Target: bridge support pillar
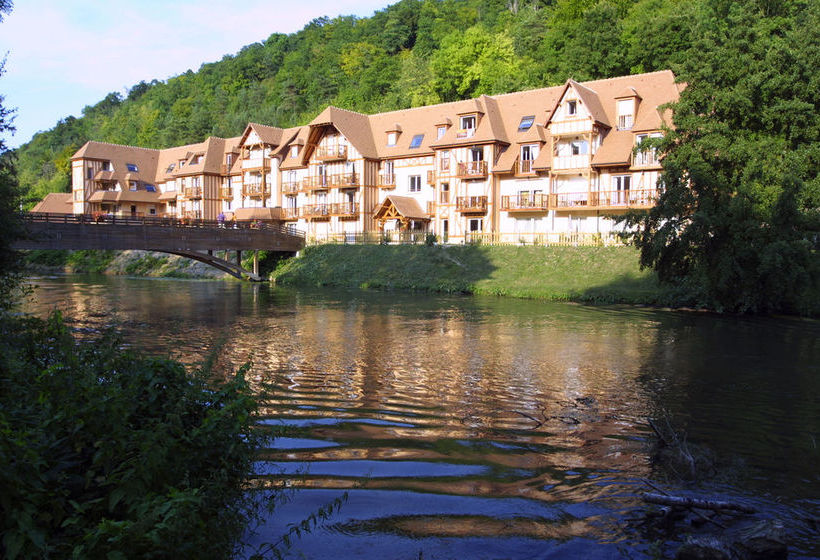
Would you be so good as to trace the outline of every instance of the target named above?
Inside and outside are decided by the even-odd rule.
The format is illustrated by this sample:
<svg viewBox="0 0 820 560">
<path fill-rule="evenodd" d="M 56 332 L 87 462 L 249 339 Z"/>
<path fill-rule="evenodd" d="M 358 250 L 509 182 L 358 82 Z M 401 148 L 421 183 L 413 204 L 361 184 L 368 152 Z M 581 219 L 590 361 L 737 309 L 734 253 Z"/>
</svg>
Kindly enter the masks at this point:
<svg viewBox="0 0 820 560">
<path fill-rule="evenodd" d="M 254 250 L 253 261 L 253 271 L 254 275 L 259 276 L 259 254 L 258 256 L 259 251 L 257 249 L 255 252 Z"/>
<path fill-rule="evenodd" d="M 236 264 L 241 267 L 242 250 L 237 250 L 236 253 Z"/>
</svg>

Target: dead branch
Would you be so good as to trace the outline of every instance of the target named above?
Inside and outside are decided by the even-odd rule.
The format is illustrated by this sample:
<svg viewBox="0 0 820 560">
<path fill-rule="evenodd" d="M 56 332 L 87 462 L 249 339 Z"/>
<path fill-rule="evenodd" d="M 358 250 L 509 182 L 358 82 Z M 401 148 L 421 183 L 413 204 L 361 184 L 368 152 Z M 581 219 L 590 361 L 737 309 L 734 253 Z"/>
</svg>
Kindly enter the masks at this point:
<svg viewBox="0 0 820 560">
<path fill-rule="evenodd" d="M 733 502 L 717 501 L 706 500 L 694 498 L 689 498 L 649 493 L 643 495 L 644 502 L 662 505 L 691 508 L 705 509 L 717 511 L 726 510 L 737 511 L 745 513 L 756 513 L 757 509 Z"/>
</svg>

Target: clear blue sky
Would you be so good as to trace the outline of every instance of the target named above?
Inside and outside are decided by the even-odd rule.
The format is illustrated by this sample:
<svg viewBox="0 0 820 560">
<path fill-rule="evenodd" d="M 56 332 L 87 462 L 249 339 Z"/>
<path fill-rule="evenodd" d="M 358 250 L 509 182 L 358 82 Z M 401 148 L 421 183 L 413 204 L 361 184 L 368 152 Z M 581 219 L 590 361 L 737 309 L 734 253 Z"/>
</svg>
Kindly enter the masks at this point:
<svg viewBox="0 0 820 560">
<path fill-rule="evenodd" d="M 16 109 L 16 135 L 5 138 L 12 148 L 26 142 L 37 132 L 53 127 L 58 120 L 69 115 L 80 116 L 83 107 L 94 104 L 111 91 L 123 91 L 141 80 L 166 79 L 238 51 L 242 46 L 265 39 L 273 32 L 289 33 L 299 30 L 312 19 L 323 16 L 354 15 L 365 17 L 393 2 L 389 0 L 244 0 L 237 2 L 197 0 L 15 0 L 13 10 L 0 25 L 0 56 L 7 52 L 6 71 L 0 79 L 0 94 L 5 96 L 4 107 Z"/>
</svg>

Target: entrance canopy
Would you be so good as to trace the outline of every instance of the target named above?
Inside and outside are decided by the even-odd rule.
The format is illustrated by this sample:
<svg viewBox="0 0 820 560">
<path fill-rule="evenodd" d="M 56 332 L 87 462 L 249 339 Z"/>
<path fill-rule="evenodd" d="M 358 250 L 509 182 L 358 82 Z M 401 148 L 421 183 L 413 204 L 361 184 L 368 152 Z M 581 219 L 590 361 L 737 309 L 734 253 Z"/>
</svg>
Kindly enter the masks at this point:
<svg viewBox="0 0 820 560">
<path fill-rule="evenodd" d="M 409 197 L 390 195 L 377 207 L 373 217 L 378 220 L 382 230 L 386 221 L 397 220 L 400 222 L 402 230 L 406 230 L 411 229 L 411 222 L 429 222 L 429 218 L 422 209 L 416 199 Z"/>
</svg>

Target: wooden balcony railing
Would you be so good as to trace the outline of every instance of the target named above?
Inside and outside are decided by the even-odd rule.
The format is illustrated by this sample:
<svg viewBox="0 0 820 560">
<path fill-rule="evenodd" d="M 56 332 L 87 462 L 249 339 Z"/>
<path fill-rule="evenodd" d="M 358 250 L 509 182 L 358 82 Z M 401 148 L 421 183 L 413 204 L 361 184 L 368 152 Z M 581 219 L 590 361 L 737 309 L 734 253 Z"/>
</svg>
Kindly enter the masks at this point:
<svg viewBox="0 0 820 560">
<path fill-rule="evenodd" d="M 428 170 L 427 173 L 427 184 L 432 186 L 435 185 L 436 180 L 436 176 L 434 171 L 432 170 Z"/>
<path fill-rule="evenodd" d="M 321 190 L 331 188 L 344 187 L 346 188 L 359 186 L 359 176 L 355 173 L 341 173 L 330 175 L 320 175 L 308 177 L 303 180 L 303 188 L 308 191 L 315 190 Z"/>
<path fill-rule="evenodd" d="M 485 161 L 470 161 L 472 162 L 458 163 L 457 176 L 463 179 L 471 179 L 486 178 L 488 173 L 487 162 Z"/>
<path fill-rule="evenodd" d="M 301 182 L 297 180 L 298 181 L 286 181 L 282 183 L 282 192 L 285 194 L 294 194 L 298 193 L 301 189 Z"/>
<path fill-rule="evenodd" d="M 202 187 L 185 187 L 184 194 L 185 198 L 190 199 L 198 199 L 202 197 Z"/>
<path fill-rule="evenodd" d="M 395 188 L 396 185 L 395 174 L 391 173 L 379 173 L 377 182 L 380 188 L 390 189 Z"/>
<path fill-rule="evenodd" d="M 259 156 L 261 157 L 256 157 L 247 159 L 243 159 L 241 166 L 243 170 L 258 169 L 269 169 L 271 166 L 271 158 L 267 157 L 263 157 Z"/>
<path fill-rule="evenodd" d="M 434 216 L 436 213 L 436 203 L 433 201 L 428 201 L 426 207 L 426 212 L 427 216 Z"/>
<path fill-rule="evenodd" d="M 656 189 L 628 189 L 630 190 L 592 192 L 558 193 L 549 195 L 549 209 L 587 209 L 594 210 L 632 208 L 649 208 L 655 205 L 658 194 Z"/>
<path fill-rule="evenodd" d="M 514 171 L 516 175 L 522 176 L 531 175 L 535 175 L 535 171 L 533 167 L 534 160 L 517 160 L 516 162 Z"/>
<path fill-rule="evenodd" d="M 461 213 L 487 213 L 488 197 L 486 196 L 471 196 L 469 197 L 457 197 L 456 206 L 457 211 Z"/>
<path fill-rule="evenodd" d="M 330 213 L 332 215 L 338 216 L 342 218 L 358 218 L 359 212 L 359 204 L 354 202 L 347 202 L 345 203 L 335 203 L 331 204 Z"/>
<path fill-rule="evenodd" d="M 233 197 L 233 191 L 232 187 L 221 187 L 220 190 L 220 198 L 225 199 L 232 199 Z"/>
<path fill-rule="evenodd" d="M 501 205 L 501 210 L 508 211 L 547 211 L 548 207 L 549 199 L 548 195 L 539 193 L 521 194 L 523 195 L 502 196 Z"/>
<path fill-rule="evenodd" d="M 299 208 L 294 208 L 286 207 L 282 209 L 281 215 L 283 220 L 288 221 L 295 221 L 299 219 L 300 213 Z"/>
<path fill-rule="evenodd" d="M 331 204 L 320 203 L 322 204 L 310 204 L 303 206 L 300 210 L 300 217 L 307 219 L 329 219 L 330 216 Z"/>
<path fill-rule="evenodd" d="M 271 194 L 270 187 L 267 185 L 265 185 L 263 190 L 263 184 L 259 183 L 257 184 L 247 184 L 243 186 L 243 196 L 252 197 L 266 197 Z"/>
<path fill-rule="evenodd" d="M 345 160 L 348 156 L 348 145 L 330 144 L 332 145 L 319 146 L 316 151 L 316 159 L 323 161 Z"/>
</svg>

